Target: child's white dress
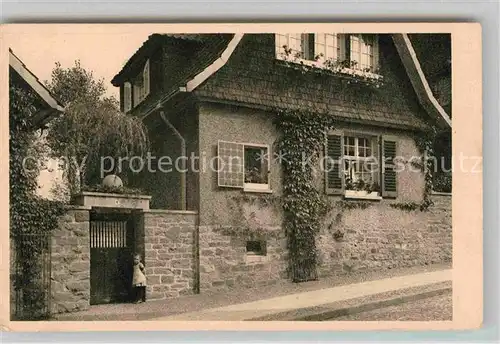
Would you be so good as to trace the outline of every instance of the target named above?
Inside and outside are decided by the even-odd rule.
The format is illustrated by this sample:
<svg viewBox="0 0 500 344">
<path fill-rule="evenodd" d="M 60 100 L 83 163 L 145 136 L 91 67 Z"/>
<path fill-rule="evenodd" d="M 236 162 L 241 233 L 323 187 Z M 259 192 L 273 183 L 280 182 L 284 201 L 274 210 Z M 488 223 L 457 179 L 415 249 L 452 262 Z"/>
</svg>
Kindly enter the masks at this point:
<svg viewBox="0 0 500 344">
<path fill-rule="evenodd" d="M 133 286 L 137 287 L 142 286 L 146 286 L 146 278 L 143 272 L 141 271 L 144 269 L 144 265 L 141 263 L 134 265 L 133 276 L 133 280 L 132 282 Z"/>
</svg>

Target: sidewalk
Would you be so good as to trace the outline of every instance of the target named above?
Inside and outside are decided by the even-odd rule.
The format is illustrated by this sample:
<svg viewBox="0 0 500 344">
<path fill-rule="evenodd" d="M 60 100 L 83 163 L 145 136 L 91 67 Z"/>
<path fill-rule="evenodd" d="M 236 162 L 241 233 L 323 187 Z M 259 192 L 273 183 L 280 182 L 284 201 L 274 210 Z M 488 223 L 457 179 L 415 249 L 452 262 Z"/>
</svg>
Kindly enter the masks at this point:
<svg viewBox="0 0 500 344">
<path fill-rule="evenodd" d="M 187 320 L 234 321 L 253 320 L 281 313 L 287 314 L 297 310 L 310 309 L 320 306 L 327 305 L 333 305 L 336 303 L 352 299 L 357 299 L 391 292 L 404 289 L 424 287 L 450 281 L 452 277 L 451 270 L 441 270 L 432 272 L 396 277 L 360 283 L 347 285 L 290 295 L 246 303 L 239 304 L 223 307 L 207 309 L 203 311 L 158 318 L 154 320 Z"/>
<path fill-rule="evenodd" d="M 163 320 L 236 320 L 263 317 L 304 307 L 311 307 L 334 302 L 344 299 L 364 297 L 380 293 L 417 287 L 451 280 L 451 272 L 449 265 L 433 265 L 431 266 L 406 268 L 360 273 L 343 276 L 334 276 L 311 282 L 297 283 L 286 282 L 256 289 L 236 289 L 218 292 L 206 292 L 202 294 L 186 296 L 166 300 L 152 301 L 141 304 L 117 304 L 93 306 L 88 310 L 74 313 L 57 315 L 53 320 L 60 321 Z"/>
</svg>

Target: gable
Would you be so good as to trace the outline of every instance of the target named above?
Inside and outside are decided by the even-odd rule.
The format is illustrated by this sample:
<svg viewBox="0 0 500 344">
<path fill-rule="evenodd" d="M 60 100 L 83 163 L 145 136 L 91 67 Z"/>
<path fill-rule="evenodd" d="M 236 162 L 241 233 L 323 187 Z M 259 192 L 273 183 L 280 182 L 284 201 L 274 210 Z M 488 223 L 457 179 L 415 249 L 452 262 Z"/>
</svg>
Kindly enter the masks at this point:
<svg viewBox="0 0 500 344">
<path fill-rule="evenodd" d="M 274 34 L 246 34 L 225 66 L 194 91 L 196 95 L 206 100 L 235 103 L 252 107 L 255 106 L 269 109 L 280 108 L 320 112 L 333 116 L 341 120 L 367 123 L 384 126 L 414 129 L 422 129 L 426 127 L 428 118 L 418 101 L 390 35 L 380 35 L 380 57 L 383 75 L 387 85 L 379 89 L 351 84 L 344 80 L 335 76 L 318 75 L 311 71 L 305 79 L 299 72 L 283 65 L 276 59 Z"/>
</svg>

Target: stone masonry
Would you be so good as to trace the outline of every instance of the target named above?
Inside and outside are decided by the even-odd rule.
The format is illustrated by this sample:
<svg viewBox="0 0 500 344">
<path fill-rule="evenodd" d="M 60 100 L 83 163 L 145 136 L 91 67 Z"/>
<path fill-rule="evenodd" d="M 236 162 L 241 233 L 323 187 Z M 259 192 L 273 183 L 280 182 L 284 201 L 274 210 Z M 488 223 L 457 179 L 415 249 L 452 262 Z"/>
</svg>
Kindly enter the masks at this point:
<svg viewBox="0 0 500 344">
<path fill-rule="evenodd" d="M 434 205 L 426 213 L 419 210 L 407 211 L 390 207 L 391 201 L 373 203 L 365 209 L 336 209 L 328 216 L 324 226 L 316 238 L 318 253 L 318 270 L 320 278 L 325 276 L 349 274 L 349 273 L 451 262 L 452 256 L 451 195 L 433 196 Z M 245 251 L 246 236 L 222 230 L 216 226 L 200 226 L 200 291 L 229 288 L 265 286 L 287 279 L 288 255 L 284 231 L 279 228 L 273 230 L 274 234 L 267 238 L 267 255 L 250 261 Z M 336 240 L 333 233 L 338 230 L 344 234 L 342 240 Z"/>
<path fill-rule="evenodd" d="M 426 213 L 419 210 L 408 211 L 393 208 L 386 202 L 377 203 L 365 209 L 354 209 L 336 210 L 329 216 L 329 220 L 317 238 L 317 246 L 319 250 L 319 268 L 320 276 L 342 274 L 351 272 L 412 266 L 426 265 L 436 263 L 450 262 L 452 257 L 451 197 L 447 195 L 433 196 L 434 205 Z M 340 240 L 336 240 L 333 235 L 337 230 L 345 236 Z"/>
<path fill-rule="evenodd" d="M 249 235 L 232 234 L 230 229 L 223 229 L 213 226 L 200 226 L 200 291 L 237 287 L 256 287 L 270 285 L 287 278 L 286 273 L 288 256 L 286 246 L 287 241 L 281 228 L 269 229 L 266 240 L 267 252 L 265 256 L 248 255 L 246 251 L 246 241 L 251 239 Z"/>
<path fill-rule="evenodd" d="M 69 312 L 88 309 L 90 300 L 90 259 L 89 236 L 89 209 L 81 207 L 73 207 L 68 210 L 66 214 L 60 220 L 60 226 L 53 233 L 51 258 L 52 262 L 51 281 L 52 305 L 52 313 L 58 313 Z"/>
<path fill-rule="evenodd" d="M 147 300 L 156 300 L 192 294 L 194 290 L 195 262 L 194 245 L 196 218 L 198 213 L 190 211 L 151 210 L 144 213 L 145 270 L 147 279 L 147 285 L 146 296 Z"/>
</svg>

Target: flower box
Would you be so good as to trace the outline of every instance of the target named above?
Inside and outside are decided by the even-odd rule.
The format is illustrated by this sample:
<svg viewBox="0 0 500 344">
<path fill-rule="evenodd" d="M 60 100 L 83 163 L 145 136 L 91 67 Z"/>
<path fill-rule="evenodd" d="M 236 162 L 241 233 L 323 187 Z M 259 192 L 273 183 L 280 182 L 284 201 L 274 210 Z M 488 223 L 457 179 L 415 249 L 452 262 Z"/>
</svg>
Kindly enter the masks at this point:
<svg viewBox="0 0 500 344">
<path fill-rule="evenodd" d="M 72 198 L 72 204 L 88 207 L 120 208 L 149 210 L 149 204 L 152 196 L 124 194 L 94 192 L 82 192 Z"/>
</svg>

